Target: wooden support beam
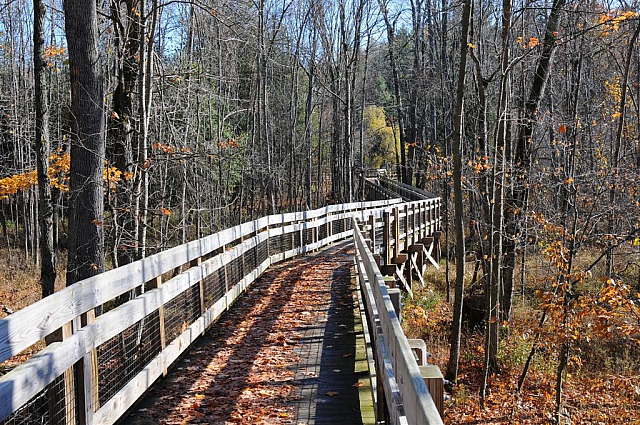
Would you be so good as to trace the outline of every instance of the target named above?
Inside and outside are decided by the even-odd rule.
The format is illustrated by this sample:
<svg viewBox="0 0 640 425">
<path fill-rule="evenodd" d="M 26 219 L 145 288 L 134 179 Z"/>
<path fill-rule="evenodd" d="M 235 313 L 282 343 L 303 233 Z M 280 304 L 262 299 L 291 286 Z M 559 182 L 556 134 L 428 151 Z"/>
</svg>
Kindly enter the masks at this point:
<svg viewBox="0 0 640 425">
<path fill-rule="evenodd" d="M 434 237 L 427 237 L 422 240 L 422 243 L 425 245 L 424 254 L 431 264 L 438 269 L 440 268 L 438 261 L 434 257 L 437 251 L 438 250 L 434 251 L 437 244 L 439 247 L 439 243 L 435 241 Z"/>
<path fill-rule="evenodd" d="M 418 243 L 410 245 L 407 251 L 411 253 L 416 253 L 414 252 L 422 253 L 422 252 L 424 248 L 424 244 Z"/>
<path fill-rule="evenodd" d="M 409 263 L 410 261 L 410 270 L 415 270 L 416 274 L 421 286 L 421 288 L 425 288 L 425 283 L 423 275 L 423 270 L 421 264 L 419 266 L 419 262 L 418 258 L 422 256 L 422 252 L 415 252 L 410 255 Z"/>
<path fill-rule="evenodd" d="M 443 376 L 437 365 L 428 364 L 428 365 L 419 366 L 420 371 L 434 403 L 441 417 L 444 418 L 444 385 Z"/>
<path fill-rule="evenodd" d="M 401 253 L 397 253 L 391 260 L 391 263 L 394 264 L 401 264 L 405 263 L 408 259 L 409 257 L 408 253 L 403 252 L 399 252 Z"/>
</svg>

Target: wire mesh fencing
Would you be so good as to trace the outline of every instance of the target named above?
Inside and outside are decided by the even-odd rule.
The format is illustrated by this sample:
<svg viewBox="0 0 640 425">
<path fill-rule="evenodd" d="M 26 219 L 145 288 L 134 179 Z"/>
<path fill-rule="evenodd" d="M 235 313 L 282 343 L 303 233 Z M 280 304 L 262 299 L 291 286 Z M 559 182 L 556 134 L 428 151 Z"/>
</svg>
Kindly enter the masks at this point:
<svg viewBox="0 0 640 425">
<path fill-rule="evenodd" d="M 34 397 L 3 421 L 0 421 L 0 425 L 33 425 L 37 424 L 46 425 L 56 425 L 61 424 L 72 425 L 77 423 L 78 411 L 77 400 L 74 385 L 73 368 L 70 368 L 48 385 Z"/>
</svg>

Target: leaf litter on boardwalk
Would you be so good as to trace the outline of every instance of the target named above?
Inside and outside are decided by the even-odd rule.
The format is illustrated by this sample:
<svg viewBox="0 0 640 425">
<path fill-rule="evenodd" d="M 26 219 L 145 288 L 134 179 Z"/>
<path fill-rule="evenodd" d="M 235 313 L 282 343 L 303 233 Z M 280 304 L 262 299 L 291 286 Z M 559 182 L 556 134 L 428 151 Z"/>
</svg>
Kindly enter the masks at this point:
<svg viewBox="0 0 640 425">
<path fill-rule="evenodd" d="M 286 424 L 295 423 L 296 412 L 290 401 L 300 399 L 293 381 L 296 369 L 305 370 L 298 363 L 298 356 L 293 349 L 298 343 L 300 336 L 297 330 L 316 325 L 323 320 L 318 312 L 331 303 L 331 293 L 314 290 L 314 284 L 331 279 L 332 267 L 321 264 L 308 267 L 299 267 L 304 258 L 268 271 L 205 336 L 176 367 L 165 381 L 152 389 L 137 411 L 133 411 L 125 421 L 134 424 L 160 423 L 168 425 L 192 423 L 229 423 Z M 332 397 L 340 394 L 336 390 L 326 393 Z M 318 376 L 313 372 L 305 372 L 309 376 Z"/>
</svg>

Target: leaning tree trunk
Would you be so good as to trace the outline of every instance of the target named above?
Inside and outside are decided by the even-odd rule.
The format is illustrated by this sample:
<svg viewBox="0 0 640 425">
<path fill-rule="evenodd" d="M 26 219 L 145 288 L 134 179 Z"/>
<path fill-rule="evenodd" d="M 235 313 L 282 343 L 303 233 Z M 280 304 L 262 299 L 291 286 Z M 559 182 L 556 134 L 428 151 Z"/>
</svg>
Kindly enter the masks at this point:
<svg viewBox="0 0 640 425">
<path fill-rule="evenodd" d="M 34 94 L 35 118 L 36 122 L 35 135 L 35 149 L 37 156 L 37 165 L 39 204 L 38 204 L 40 232 L 41 274 L 40 279 L 43 298 L 53 293 L 56 276 L 53 228 L 53 215 L 52 192 L 48 175 L 50 148 L 49 129 L 49 111 L 45 89 L 45 75 L 46 65 L 44 57 L 44 30 L 43 26 L 45 13 L 45 6 L 43 0 L 34 0 Z"/>
<path fill-rule="evenodd" d="M 103 163 L 105 155 L 103 97 L 102 79 L 99 66 L 97 15 L 95 2 L 78 0 L 64 0 L 65 26 L 69 57 L 71 92 L 72 137 L 71 144 L 70 193 L 69 222 L 69 254 L 67 274 L 67 285 L 98 274 L 104 271 L 103 201 Z"/>
</svg>

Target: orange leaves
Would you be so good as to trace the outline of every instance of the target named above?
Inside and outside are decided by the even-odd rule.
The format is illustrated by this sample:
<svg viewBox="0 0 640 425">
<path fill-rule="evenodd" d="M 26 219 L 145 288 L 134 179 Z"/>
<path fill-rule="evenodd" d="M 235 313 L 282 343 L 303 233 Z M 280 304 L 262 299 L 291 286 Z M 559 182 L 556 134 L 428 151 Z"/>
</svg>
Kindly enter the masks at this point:
<svg viewBox="0 0 640 425">
<path fill-rule="evenodd" d="M 28 189 L 33 185 L 37 184 L 37 172 L 34 170 L 29 172 L 21 174 L 17 174 L 6 178 L 0 179 L 0 199 L 3 199 L 10 195 L 13 195 L 19 191 L 23 191 Z"/>
<path fill-rule="evenodd" d="M 613 32 L 617 32 L 622 22 L 635 18 L 639 16 L 637 12 L 631 11 L 621 11 L 617 10 L 606 14 L 601 14 L 598 20 L 598 24 L 602 24 L 603 28 L 601 33 L 601 37 L 605 37 L 609 35 Z"/>
<path fill-rule="evenodd" d="M 55 63 L 58 58 L 62 56 L 66 53 L 66 48 L 62 46 L 58 46 L 53 44 L 46 47 L 43 55 L 49 68 L 56 68 L 55 70 L 58 71 L 58 70 Z"/>
<path fill-rule="evenodd" d="M 564 134 L 567 132 L 567 128 L 566 125 L 560 125 L 558 128 L 558 132 L 562 134 Z"/>
<path fill-rule="evenodd" d="M 226 140 L 223 140 L 219 141 L 218 146 L 219 148 L 224 149 L 237 148 L 238 144 L 236 140 L 234 139 L 230 139 Z"/>
<path fill-rule="evenodd" d="M 478 174 L 484 171 L 490 170 L 492 168 L 492 164 L 489 161 L 489 156 L 482 156 L 476 160 L 468 160 L 467 165 L 473 170 L 474 174 Z"/>
<path fill-rule="evenodd" d="M 58 150 L 49 157 L 50 164 L 48 172 L 51 186 L 62 191 L 68 191 L 67 179 L 70 166 L 70 157 L 68 153 L 64 153 Z M 37 184 L 37 170 L 32 170 L 27 172 L 13 175 L 0 180 L 0 199 L 3 199 L 20 191 L 24 191 Z"/>
<path fill-rule="evenodd" d="M 536 37 L 531 37 L 530 36 L 528 40 L 521 36 L 517 37 L 517 43 L 524 49 L 532 49 L 539 45 L 540 43 L 538 38 Z"/>
<path fill-rule="evenodd" d="M 158 142 L 153 145 L 153 149 L 160 150 L 161 152 L 170 154 L 175 152 L 175 148 L 166 144 Z"/>
</svg>

